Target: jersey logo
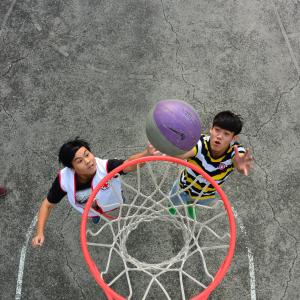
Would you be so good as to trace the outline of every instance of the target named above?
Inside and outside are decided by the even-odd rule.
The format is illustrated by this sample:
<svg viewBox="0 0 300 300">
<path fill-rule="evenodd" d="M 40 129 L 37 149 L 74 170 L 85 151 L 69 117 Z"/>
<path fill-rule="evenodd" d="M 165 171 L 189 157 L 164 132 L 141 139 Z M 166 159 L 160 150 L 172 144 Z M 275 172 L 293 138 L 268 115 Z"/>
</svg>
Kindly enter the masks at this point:
<svg viewBox="0 0 300 300">
<path fill-rule="evenodd" d="M 106 190 L 110 188 L 110 183 L 109 182 L 105 182 L 101 189 L 102 190 Z"/>
<path fill-rule="evenodd" d="M 220 163 L 218 167 L 218 169 L 222 171 L 226 168 L 226 164 L 222 163 Z"/>
<path fill-rule="evenodd" d="M 84 205 L 87 201 L 88 200 L 92 190 L 90 189 L 92 188 L 88 188 L 83 190 L 77 191 L 76 190 L 75 201 L 76 203 L 80 205 Z"/>
<path fill-rule="evenodd" d="M 80 205 L 84 205 L 88 200 L 92 192 L 92 189 L 90 188 L 82 190 L 79 191 L 76 191 L 75 199 L 76 203 Z M 110 187 L 110 183 L 108 182 L 104 182 L 106 183 L 102 186 L 101 190 L 108 190 Z"/>
</svg>

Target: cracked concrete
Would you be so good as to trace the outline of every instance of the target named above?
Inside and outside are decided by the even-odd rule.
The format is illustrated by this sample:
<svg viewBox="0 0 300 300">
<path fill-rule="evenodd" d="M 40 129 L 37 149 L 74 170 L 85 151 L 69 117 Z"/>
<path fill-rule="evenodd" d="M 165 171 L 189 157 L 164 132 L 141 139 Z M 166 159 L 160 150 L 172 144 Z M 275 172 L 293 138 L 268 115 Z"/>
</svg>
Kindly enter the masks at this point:
<svg viewBox="0 0 300 300">
<path fill-rule="evenodd" d="M 281 104 L 282 97 L 287 94 L 291 93 L 296 87 L 298 87 L 300 81 L 300 77 L 293 86 L 287 91 L 285 91 L 281 92 L 278 98 L 278 100 L 275 106 L 275 110 L 274 111 L 268 119 L 262 123 L 261 123 L 260 127 L 259 127 L 254 135 L 252 135 L 252 137 L 256 137 L 264 126 L 270 123 L 277 113 L 278 113 L 280 104 Z"/>
<path fill-rule="evenodd" d="M 78 288 L 79 290 L 81 295 L 80 299 L 85 299 L 85 293 L 83 288 L 80 283 L 80 277 L 78 280 L 77 275 L 77 270 L 74 270 L 72 266 L 73 266 L 73 262 L 70 263 L 69 260 L 69 253 L 68 253 L 65 251 L 63 251 L 64 257 L 64 259 L 66 263 L 66 269 L 68 269 L 70 270 L 67 270 L 67 274 L 71 277 L 71 281 L 75 283 L 77 289 Z M 68 208 L 66 215 L 62 223 L 60 232 L 62 240 L 64 240 L 65 236 L 65 234 L 69 234 L 68 233 L 67 229 L 65 233 L 64 232 L 64 227 L 69 218 L 71 214 L 72 208 Z"/>
<path fill-rule="evenodd" d="M 253 171 L 246 179 L 234 173 L 224 188 L 243 222 L 247 236 L 238 228 L 237 247 L 230 271 L 210 299 L 252 300 L 246 247 L 251 248 L 254 261 L 257 299 L 300 299 L 299 229 L 300 221 L 299 191 L 300 115 L 300 1 L 292 0 L 249 1 L 163 0 L 88 1 L 84 4 L 77 0 L 64 1 L 2 0 L 0 6 L 0 61 L 1 171 L 0 185 L 5 184 L 9 190 L 8 196 L 0 201 L 1 237 L 0 299 L 11 299 L 15 297 L 17 274 L 21 248 L 29 226 L 59 169 L 57 153 L 62 143 L 78 135 L 89 141 L 95 154 L 105 158 L 115 157 L 124 158 L 142 149 L 146 143 L 144 128 L 147 113 L 158 100 L 170 98 L 184 99 L 196 108 L 201 118 L 204 131 L 208 131 L 212 118 L 219 110 L 231 109 L 243 116 L 245 125 L 239 141 L 251 149 L 255 158 Z M 90 275 L 82 256 L 79 241 L 80 217 L 64 201 L 54 209 L 47 225 L 45 247 L 37 250 L 28 247 L 23 280 L 22 299 L 105 299 L 104 295 Z M 172 288 L 172 279 L 166 284 Z"/>
</svg>

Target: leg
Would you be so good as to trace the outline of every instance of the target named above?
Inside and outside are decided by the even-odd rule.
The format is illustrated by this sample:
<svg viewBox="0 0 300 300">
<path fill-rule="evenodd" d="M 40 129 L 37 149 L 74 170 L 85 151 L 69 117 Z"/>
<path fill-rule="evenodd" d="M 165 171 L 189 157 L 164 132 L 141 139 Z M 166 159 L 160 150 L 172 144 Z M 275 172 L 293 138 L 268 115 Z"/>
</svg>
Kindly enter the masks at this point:
<svg viewBox="0 0 300 300">
<path fill-rule="evenodd" d="M 174 206 L 182 205 L 183 204 L 188 204 L 192 203 L 191 200 L 190 196 L 185 192 L 178 192 L 180 189 L 179 184 L 180 183 L 176 180 L 173 184 L 172 188 L 169 194 L 170 195 L 170 199 L 173 205 Z M 187 209 L 188 215 L 193 219 L 195 219 L 195 208 L 191 206 L 188 206 Z M 171 207 L 169 209 L 169 213 L 173 215 L 175 215 L 177 211 L 175 207 Z"/>
<path fill-rule="evenodd" d="M 206 199 L 197 201 L 197 205 L 199 205 L 202 206 L 200 205 L 208 206 L 212 207 L 218 200 L 217 198 L 208 198 Z"/>
<path fill-rule="evenodd" d="M 194 220 L 196 220 L 196 210 L 194 204 L 193 206 L 193 201 L 189 201 L 188 204 L 189 206 L 187 208 L 188 215 Z"/>
<path fill-rule="evenodd" d="M 97 201 L 96 203 L 95 199 L 92 205 L 92 208 L 97 212 L 101 214 L 102 213 L 102 209 L 98 206 Z M 94 217 L 90 217 L 93 223 L 94 224 L 98 224 L 100 221 L 100 216 L 92 216 Z"/>
<path fill-rule="evenodd" d="M 189 200 L 189 195 L 185 192 L 177 192 L 180 190 L 179 183 L 177 180 L 173 183 L 173 185 L 169 194 L 170 198 L 171 201 L 174 206 L 176 206 L 184 204 Z"/>
</svg>

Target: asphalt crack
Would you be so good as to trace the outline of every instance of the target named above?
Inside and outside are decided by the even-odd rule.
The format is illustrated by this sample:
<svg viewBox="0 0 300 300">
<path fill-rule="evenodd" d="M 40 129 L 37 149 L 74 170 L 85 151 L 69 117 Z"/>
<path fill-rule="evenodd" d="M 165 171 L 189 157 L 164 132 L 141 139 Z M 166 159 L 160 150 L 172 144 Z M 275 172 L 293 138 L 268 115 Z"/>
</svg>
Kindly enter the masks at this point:
<svg viewBox="0 0 300 300">
<path fill-rule="evenodd" d="M 280 104 L 281 104 L 283 96 L 289 94 L 297 87 L 298 87 L 300 80 L 300 78 L 298 78 L 298 79 L 294 85 L 286 91 L 281 92 L 279 95 L 278 100 L 276 104 L 275 109 L 271 116 L 264 122 L 259 127 L 254 135 L 251 136 L 253 137 L 257 137 L 259 133 L 266 125 L 270 123 L 278 112 Z"/>
<path fill-rule="evenodd" d="M 172 24 L 168 19 L 165 12 L 165 8 L 163 2 L 163 0 L 161 0 L 162 9 L 164 18 L 166 22 L 169 26 L 172 32 L 174 33 L 175 37 L 175 41 L 177 45 L 176 51 L 175 54 L 175 60 L 180 70 L 180 75 L 182 79 L 182 80 L 187 86 L 191 87 L 192 91 L 192 99 L 194 102 L 195 98 L 195 92 L 197 88 L 197 86 L 187 80 L 186 79 L 184 75 L 184 65 L 183 63 L 179 61 L 179 52 L 181 48 L 181 44 L 179 39 L 178 37 L 178 33 L 174 30 L 174 26 Z M 199 101 L 203 107 L 203 110 L 206 114 L 207 110 L 205 106 L 205 103 Z"/>
<path fill-rule="evenodd" d="M 4 112 L 9 118 L 13 120 L 14 124 L 16 122 L 12 115 L 7 111 L 3 104 L 1 104 L 1 106 Z"/>
<path fill-rule="evenodd" d="M 260 164 L 256 162 L 256 165 L 261 169 L 264 174 L 265 178 L 265 182 L 266 188 L 265 190 L 267 194 L 266 201 L 271 209 L 274 221 L 277 223 L 279 228 L 287 235 L 295 241 L 294 245 L 295 251 L 295 256 L 292 261 L 288 272 L 288 278 L 286 282 L 284 290 L 283 295 L 280 299 L 283 300 L 286 296 L 289 285 L 292 280 L 292 272 L 294 268 L 296 262 L 298 258 L 299 254 L 298 255 L 297 245 L 299 242 L 295 236 L 289 232 L 289 230 L 283 226 L 280 222 L 276 217 L 276 213 L 274 208 L 271 203 L 270 198 L 270 194 L 268 186 L 270 180 L 269 175 L 265 170 Z"/>
<path fill-rule="evenodd" d="M 77 279 L 76 273 L 73 269 L 70 263 L 69 264 L 68 256 L 67 256 L 65 251 L 63 251 L 67 267 L 68 267 L 71 273 L 74 280 L 74 281 L 78 287 L 80 291 L 82 299 L 85 299 L 84 295 L 84 291 L 80 284 L 79 283 Z M 66 216 L 63 221 L 62 224 L 60 232 L 62 239 L 64 239 L 63 232 L 63 231 L 65 224 L 66 221 L 69 217 L 71 213 L 72 209 L 70 206 L 67 212 Z"/>
<path fill-rule="evenodd" d="M 9 62 L 8 61 L 8 66 L 7 66 L 5 71 L 2 75 L 1 73 L 1 77 L 4 77 L 9 74 L 12 69 L 12 67 L 25 59 L 27 59 L 29 55 L 28 53 L 26 56 L 22 56 L 22 57 L 16 59 Z"/>
</svg>

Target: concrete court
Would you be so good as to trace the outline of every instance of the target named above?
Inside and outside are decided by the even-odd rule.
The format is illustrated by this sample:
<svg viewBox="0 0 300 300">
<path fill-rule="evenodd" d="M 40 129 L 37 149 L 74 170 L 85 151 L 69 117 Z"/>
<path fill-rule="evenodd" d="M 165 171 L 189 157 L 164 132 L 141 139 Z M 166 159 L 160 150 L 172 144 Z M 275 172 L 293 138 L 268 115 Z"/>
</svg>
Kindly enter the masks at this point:
<svg viewBox="0 0 300 300">
<path fill-rule="evenodd" d="M 55 209 L 48 222 L 44 247 L 37 250 L 26 244 L 26 235 L 31 234 L 30 227 L 39 207 L 60 167 L 57 161 L 57 152 L 61 144 L 72 137 L 79 136 L 89 140 L 97 156 L 105 158 L 116 157 L 125 158 L 134 152 L 142 150 L 145 144 L 144 122 L 147 112 L 160 99 L 172 98 L 183 99 L 193 105 L 199 113 L 206 132 L 212 117 L 220 110 L 231 109 L 243 116 L 245 123 L 241 141 L 252 149 L 255 157 L 254 169 L 248 178 L 234 174 L 227 183 L 225 189 L 238 215 L 238 235 L 236 253 L 229 273 L 210 299 L 300 299 L 300 207 L 299 202 L 300 80 L 300 2 L 295 0 L 254 1 L 240 0 L 151 1 L 131 0 L 120 1 L 94 0 L 85 1 L 73 0 L 0 0 L 0 105 L 1 129 L 0 160 L 1 168 L 0 183 L 9 187 L 9 195 L 0 201 L 1 235 L 0 260 L 0 299 L 106 299 L 90 275 L 82 257 L 79 242 L 79 230 L 80 216 L 63 201 Z M 22 246 L 26 251 L 22 281 L 17 283 Z M 249 270 L 249 249 L 251 249 L 254 269 Z"/>
</svg>

